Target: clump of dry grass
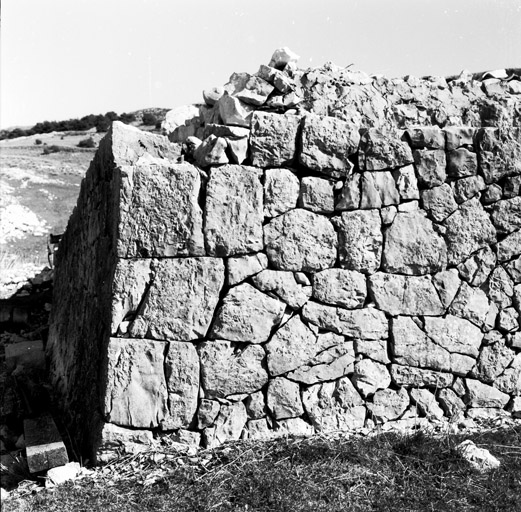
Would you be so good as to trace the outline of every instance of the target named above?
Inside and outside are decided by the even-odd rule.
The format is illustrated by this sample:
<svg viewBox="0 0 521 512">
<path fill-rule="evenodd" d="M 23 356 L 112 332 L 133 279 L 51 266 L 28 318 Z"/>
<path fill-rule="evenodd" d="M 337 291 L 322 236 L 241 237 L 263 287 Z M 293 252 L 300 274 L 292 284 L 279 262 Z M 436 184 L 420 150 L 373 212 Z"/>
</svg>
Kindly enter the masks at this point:
<svg viewBox="0 0 521 512">
<path fill-rule="evenodd" d="M 242 442 L 202 451 L 196 456 L 151 452 L 122 459 L 84 479 L 57 487 L 53 492 L 43 492 L 24 500 L 22 507 L 11 499 L 5 505 L 5 512 L 21 510 L 56 511 L 88 510 L 173 512 L 178 511 L 346 511 L 521 511 L 521 425 L 470 434 L 435 436 L 421 431 L 413 434 L 388 433 L 364 438 L 340 436 L 334 437 L 286 438 L 262 442 Z M 455 446 L 464 439 L 472 439 L 475 443 L 492 451 L 502 461 L 499 469 L 483 474 L 473 471 L 457 454 Z"/>
</svg>

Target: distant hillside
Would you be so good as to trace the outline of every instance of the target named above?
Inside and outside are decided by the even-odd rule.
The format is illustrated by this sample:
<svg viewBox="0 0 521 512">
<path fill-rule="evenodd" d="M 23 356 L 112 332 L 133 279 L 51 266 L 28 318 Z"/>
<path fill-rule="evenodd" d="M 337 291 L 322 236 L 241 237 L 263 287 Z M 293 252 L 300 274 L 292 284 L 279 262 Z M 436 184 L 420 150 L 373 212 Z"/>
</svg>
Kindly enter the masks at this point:
<svg viewBox="0 0 521 512">
<path fill-rule="evenodd" d="M 59 121 L 46 121 L 40 122 L 29 128 L 16 127 L 11 129 L 0 130 L 0 140 L 29 136 L 54 132 L 85 131 L 95 128 L 97 132 L 103 132 L 107 131 L 111 123 L 116 120 L 121 121 L 127 124 L 153 126 L 160 128 L 161 123 L 169 109 L 163 108 L 145 108 L 134 112 L 118 114 L 112 111 L 102 114 L 91 114 L 83 117 Z"/>
</svg>

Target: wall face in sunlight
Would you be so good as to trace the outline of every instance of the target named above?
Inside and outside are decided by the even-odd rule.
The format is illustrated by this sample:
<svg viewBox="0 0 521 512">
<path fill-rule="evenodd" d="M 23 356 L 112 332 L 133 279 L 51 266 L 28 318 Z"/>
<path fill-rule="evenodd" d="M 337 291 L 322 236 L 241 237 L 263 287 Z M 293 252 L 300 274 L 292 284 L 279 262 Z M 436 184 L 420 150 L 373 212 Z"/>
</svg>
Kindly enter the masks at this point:
<svg viewBox="0 0 521 512">
<path fill-rule="evenodd" d="M 229 440 L 367 428 L 381 423 L 403 427 L 435 421 L 521 416 L 521 178 L 520 81 L 513 79 L 471 77 L 390 80 L 332 66 L 302 72 L 284 54 L 254 75 L 234 74 L 229 84 L 204 93 L 206 104 L 172 112 L 165 122 L 169 137 L 151 135 L 115 122 L 90 168 L 60 249 L 48 349 L 54 382 L 65 409 L 77 418 L 72 429 L 88 450 L 97 450 L 98 461 L 108 459 L 113 448 L 133 449 L 165 434 L 187 444 L 213 446 Z"/>
</svg>

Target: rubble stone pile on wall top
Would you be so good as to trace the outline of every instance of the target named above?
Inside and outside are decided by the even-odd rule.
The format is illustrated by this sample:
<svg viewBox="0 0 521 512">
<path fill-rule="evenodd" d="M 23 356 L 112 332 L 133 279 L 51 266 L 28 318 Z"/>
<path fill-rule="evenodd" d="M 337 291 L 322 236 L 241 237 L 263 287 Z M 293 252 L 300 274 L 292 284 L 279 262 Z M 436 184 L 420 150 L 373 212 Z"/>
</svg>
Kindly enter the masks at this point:
<svg viewBox="0 0 521 512">
<path fill-rule="evenodd" d="M 520 81 L 491 79 L 480 81 L 464 75 L 449 82 L 443 79 L 386 79 L 332 66 L 306 71 L 296 68 L 295 55 L 283 48 L 256 75 L 234 74 L 227 85 L 204 92 L 205 105 L 177 114 L 170 140 L 115 123 L 89 170 L 60 252 L 49 347 L 55 382 L 68 406 L 78 408 L 86 374 L 98 386 L 87 401 L 96 411 L 97 425 L 86 442 L 100 451 L 127 441 L 173 432 L 179 439 L 209 446 L 242 437 L 262 438 L 281 433 L 306 433 L 456 418 L 521 416 L 521 180 Z"/>
</svg>

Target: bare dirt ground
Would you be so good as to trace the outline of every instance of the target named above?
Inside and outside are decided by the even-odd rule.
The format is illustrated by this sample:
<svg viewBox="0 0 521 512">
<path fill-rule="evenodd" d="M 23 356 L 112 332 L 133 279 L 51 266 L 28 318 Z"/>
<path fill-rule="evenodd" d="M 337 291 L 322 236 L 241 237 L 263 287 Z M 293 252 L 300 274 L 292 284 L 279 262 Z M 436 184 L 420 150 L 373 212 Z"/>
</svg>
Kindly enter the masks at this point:
<svg viewBox="0 0 521 512">
<path fill-rule="evenodd" d="M 4 297 L 16 289 L 17 285 L 47 265 L 47 240 L 49 233 L 58 234 L 64 231 L 69 217 L 76 203 L 81 181 L 97 149 L 81 149 L 76 147 L 79 141 L 91 136 L 97 144 L 103 134 L 84 132 L 46 134 L 1 141 L 0 145 L 0 296 Z M 43 154 L 46 146 L 58 146 L 62 149 L 56 153 Z M 43 143 L 35 144 L 36 139 L 40 139 Z"/>
</svg>

